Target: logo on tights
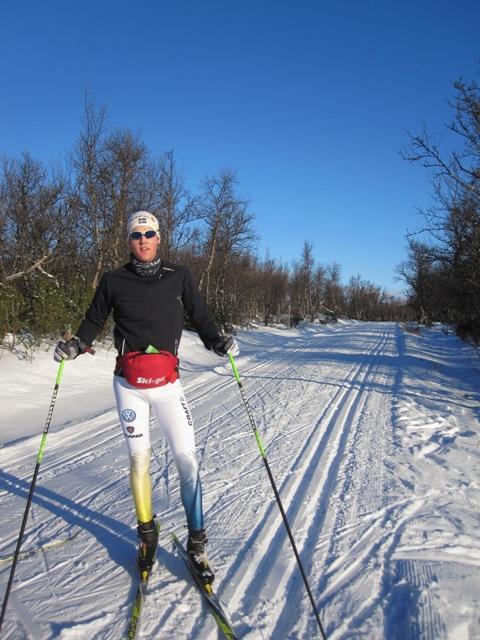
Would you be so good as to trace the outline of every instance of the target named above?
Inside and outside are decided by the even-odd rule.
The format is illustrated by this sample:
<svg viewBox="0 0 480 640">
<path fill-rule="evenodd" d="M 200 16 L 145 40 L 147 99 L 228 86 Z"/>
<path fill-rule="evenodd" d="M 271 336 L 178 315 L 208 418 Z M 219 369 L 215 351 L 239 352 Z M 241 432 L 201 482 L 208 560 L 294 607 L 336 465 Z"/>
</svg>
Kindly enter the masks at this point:
<svg viewBox="0 0 480 640">
<path fill-rule="evenodd" d="M 136 417 L 136 412 L 131 409 L 126 409 L 124 410 L 123 410 L 121 415 L 125 422 L 132 422 L 134 421 Z"/>
<path fill-rule="evenodd" d="M 192 426 L 193 424 L 192 418 L 185 400 L 184 396 L 180 396 L 180 402 L 183 409 L 186 417 L 187 419 L 188 425 Z"/>
</svg>

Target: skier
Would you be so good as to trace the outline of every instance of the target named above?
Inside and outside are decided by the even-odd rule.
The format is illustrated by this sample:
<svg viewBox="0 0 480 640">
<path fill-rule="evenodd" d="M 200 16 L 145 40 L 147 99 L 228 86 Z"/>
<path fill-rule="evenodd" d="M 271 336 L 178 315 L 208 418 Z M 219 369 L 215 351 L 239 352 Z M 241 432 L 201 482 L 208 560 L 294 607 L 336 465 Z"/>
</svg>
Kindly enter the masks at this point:
<svg viewBox="0 0 480 640">
<path fill-rule="evenodd" d="M 149 427 L 149 414 L 152 409 L 173 455 L 179 475 L 182 502 L 185 510 L 188 527 L 187 551 L 194 569 L 204 583 L 212 583 L 214 576 L 206 552 L 207 541 L 202 508 L 202 492 L 192 419 L 179 378 L 177 355 L 186 312 L 206 348 L 221 356 L 239 354 L 237 342 L 231 335 L 221 335 L 212 319 L 197 286 L 187 268 L 163 261 L 158 255 L 160 236 L 158 219 L 149 212 L 139 211 L 129 216 L 127 224 L 128 243 L 131 253 L 129 263 L 104 274 L 81 324 L 73 338 L 58 342 L 54 357 L 57 362 L 74 359 L 88 349 L 103 327 L 109 314 L 113 310 L 115 348 L 118 352 L 113 384 L 119 418 L 127 442 L 130 465 L 130 482 L 138 521 L 139 551 L 138 561 L 140 572 L 149 571 L 153 563 L 158 539 L 158 528 L 153 511 L 150 472 L 151 453 Z"/>
</svg>

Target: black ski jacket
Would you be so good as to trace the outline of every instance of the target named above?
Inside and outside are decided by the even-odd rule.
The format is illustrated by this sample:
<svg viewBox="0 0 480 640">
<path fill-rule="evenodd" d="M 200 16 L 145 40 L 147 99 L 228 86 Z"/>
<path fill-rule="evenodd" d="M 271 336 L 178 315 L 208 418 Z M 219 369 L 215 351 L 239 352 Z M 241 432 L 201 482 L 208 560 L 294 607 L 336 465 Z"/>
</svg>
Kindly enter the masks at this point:
<svg viewBox="0 0 480 640">
<path fill-rule="evenodd" d="M 198 288 L 189 270 L 185 267 L 162 261 L 161 265 L 154 276 L 139 276 L 133 269 L 130 263 L 104 274 L 83 320 L 75 335 L 89 347 L 103 327 L 109 314 L 113 309 L 115 347 L 120 354 L 132 351 L 142 350 L 151 345 L 160 350 L 166 350 L 177 355 L 178 349 L 183 328 L 185 311 L 206 347 L 210 348 L 213 342 L 221 336 L 208 311 Z"/>
</svg>

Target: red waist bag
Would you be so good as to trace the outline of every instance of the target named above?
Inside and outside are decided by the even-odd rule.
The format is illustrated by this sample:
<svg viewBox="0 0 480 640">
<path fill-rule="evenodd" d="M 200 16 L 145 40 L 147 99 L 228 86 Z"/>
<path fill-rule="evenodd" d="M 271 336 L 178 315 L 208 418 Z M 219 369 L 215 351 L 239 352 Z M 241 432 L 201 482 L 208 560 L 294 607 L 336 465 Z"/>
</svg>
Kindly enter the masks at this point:
<svg viewBox="0 0 480 640">
<path fill-rule="evenodd" d="M 178 358 L 168 351 L 160 351 L 157 353 L 148 354 L 142 351 L 133 351 L 117 357 L 117 363 L 127 381 L 134 386 L 141 388 L 152 388 L 162 386 L 176 381 L 179 377 L 178 367 L 179 363 Z"/>
</svg>

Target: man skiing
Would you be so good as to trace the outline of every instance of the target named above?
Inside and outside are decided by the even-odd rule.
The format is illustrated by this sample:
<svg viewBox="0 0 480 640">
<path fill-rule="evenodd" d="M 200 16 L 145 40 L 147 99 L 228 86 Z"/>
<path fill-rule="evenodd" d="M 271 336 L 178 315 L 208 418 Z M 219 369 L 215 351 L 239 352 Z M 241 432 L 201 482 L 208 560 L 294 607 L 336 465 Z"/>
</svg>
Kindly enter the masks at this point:
<svg viewBox="0 0 480 640">
<path fill-rule="evenodd" d="M 204 524 L 202 504 L 202 489 L 196 452 L 193 423 L 179 377 L 177 355 L 186 312 L 206 348 L 221 356 L 239 354 L 238 345 L 233 337 L 221 335 L 207 310 L 205 303 L 188 269 L 182 266 L 163 261 L 158 255 L 160 236 L 158 219 L 149 212 L 139 211 L 129 216 L 127 224 L 128 243 L 131 252 L 130 261 L 121 267 L 104 274 L 75 337 L 58 343 L 54 356 L 56 361 L 74 359 L 89 348 L 103 327 L 109 314 L 113 311 L 115 346 L 118 352 L 113 384 L 119 418 L 126 440 L 129 454 L 131 487 L 138 521 L 139 551 L 138 561 L 140 572 L 149 571 L 154 561 L 159 529 L 153 511 L 150 472 L 150 447 L 149 416 L 152 409 L 173 455 L 179 475 L 181 495 L 189 530 L 187 548 L 192 566 L 203 582 L 210 583 L 215 579 L 206 554 L 207 539 Z"/>
</svg>

